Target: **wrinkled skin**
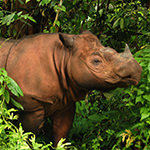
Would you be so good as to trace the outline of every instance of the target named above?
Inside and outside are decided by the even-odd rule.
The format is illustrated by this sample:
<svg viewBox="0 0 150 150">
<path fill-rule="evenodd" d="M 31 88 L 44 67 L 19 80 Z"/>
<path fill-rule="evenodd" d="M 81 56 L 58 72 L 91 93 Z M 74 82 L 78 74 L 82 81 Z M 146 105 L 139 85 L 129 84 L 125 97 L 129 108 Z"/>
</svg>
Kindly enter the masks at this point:
<svg viewBox="0 0 150 150">
<path fill-rule="evenodd" d="M 16 41 L 12 41 L 2 42 L 0 50 L 0 67 L 5 67 L 9 76 L 13 78 L 19 85 L 23 89 L 24 97 L 17 99 L 22 105 L 24 107 L 24 111 L 20 115 L 20 119 L 26 131 L 31 131 L 37 134 L 43 126 L 44 119 L 49 116 L 52 120 L 55 145 L 62 137 L 66 137 L 73 121 L 75 110 L 75 102 L 81 100 L 89 90 L 96 89 L 103 91 L 113 89 L 117 87 L 126 87 L 132 84 L 137 85 L 140 79 L 142 69 L 140 66 L 132 56 L 128 47 L 125 48 L 125 52 L 119 54 L 113 49 L 108 47 L 104 47 L 99 41 L 96 36 L 89 32 L 78 35 L 73 35 L 58 33 L 60 34 L 42 34 Z"/>
</svg>

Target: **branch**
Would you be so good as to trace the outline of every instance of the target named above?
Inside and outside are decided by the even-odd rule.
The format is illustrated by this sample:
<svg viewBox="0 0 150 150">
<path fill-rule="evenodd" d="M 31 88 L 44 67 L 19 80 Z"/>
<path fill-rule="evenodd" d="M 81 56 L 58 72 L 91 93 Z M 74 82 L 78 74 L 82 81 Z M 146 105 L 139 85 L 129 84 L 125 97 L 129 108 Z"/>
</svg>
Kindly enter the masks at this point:
<svg viewBox="0 0 150 150">
<path fill-rule="evenodd" d="M 58 15 L 59 17 L 60 10 L 58 8 L 56 15 L 53 25 L 54 28 L 56 26 L 56 22 L 58 19 Z M 60 0 L 60 4 L 59 2 L 58 6 L 61 7 L 63 2 L 64 1 Z"/>
</svg>

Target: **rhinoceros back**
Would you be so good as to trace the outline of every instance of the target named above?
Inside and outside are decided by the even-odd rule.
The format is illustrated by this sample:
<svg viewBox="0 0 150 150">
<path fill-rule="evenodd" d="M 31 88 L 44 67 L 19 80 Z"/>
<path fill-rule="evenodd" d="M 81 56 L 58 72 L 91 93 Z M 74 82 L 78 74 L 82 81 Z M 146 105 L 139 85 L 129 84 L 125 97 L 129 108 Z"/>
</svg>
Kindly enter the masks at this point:
<svg viewBox="0 0 150 150">
<path fill-rule="evenodd" d="M 0 68 L 5 68 L 6 67 L 6 63 L 9 53 L 9 52 L 13 46 L 14 42 L 12 41 L 8 41 L 7 43 L 6 39 L 0 39 Z"/>
<path fill-rule="evenodd" d="M 57 74 L 56 68 L 55 67 L 55 63 L 53 55 L 54 55 L 54 51 L 57 51 L 57 47 L 55 43 L 59 42 L 58 35 L 56 34 L 41 34 L 29 37 L 19 40 L 12 48 L 8 57 L 6 69 L 8 73 L 8 75 L 14 79 L 22 89 L 24 94 L 25 95 L 34 99 L 36 99 L 40 101 L 51 103 L 53 103 L 53 99 L 51 99 L 51 97 L 58 96 L 62 98 L 62 91 L 59 82 L 59 77 Z"/>
</svg>

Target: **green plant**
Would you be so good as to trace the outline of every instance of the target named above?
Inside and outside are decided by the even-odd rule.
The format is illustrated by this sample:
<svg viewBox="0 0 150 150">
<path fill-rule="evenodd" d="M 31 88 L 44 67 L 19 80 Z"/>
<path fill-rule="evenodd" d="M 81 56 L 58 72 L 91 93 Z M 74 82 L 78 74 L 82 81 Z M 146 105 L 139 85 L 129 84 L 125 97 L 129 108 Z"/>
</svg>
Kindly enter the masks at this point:
<svg viewBox="0 0 150 150">
<path fill-rule="evenodd" d="M 84 30 L 89 30 L 99 37 L 102 43 L 106 46 L 108 45 L 120 52 L 123 51 L 124 43 L 128 43 L 131 48 L 132 53 L 136 53 L 134 56 L 141 65 L 143 69 L 141 81 L 138 86 L 132 86 L 126 89 L 117 89 L 108 93 L 102 93 L 98 91 L 92 91 L 85 100 L 77 103 L 77 107 L 75 120 L 69 138 L 72 144 L 82 150 L 111 149 L 115 150 L 118 149 L 124 150 L 143 149 L 150 149 L 150 132 L 149 128 L 150 124 L 150 87 L 150 50 L 149 46 L 150 36 L 150 13 L 149 9 L 143 6 L 144 1 L 136 0 L 138 1 L 130 0 L 125 1 L 121 0 L 116 1 L 112 0 L 74 0 L 73 2 L 68 0 L 35 0 L 36 6 L 32 5 L 32 11 L 23 13 L 23 10 L 13 11 L 13 7 L 16 2 L 24 2 L 25 6 L 30 5 L 31 0 L 18 0 L 11 2 L 11 9 L 8 5 L 4 10 L 4 1 L 0 0 L 0 36 L 5 37 L 15 36 L 20 33 L 15 31 L 12 25 L 20 20 L 26 25 L 31 26 L 31 22 L 36 22 L 36 26 L 40 26 L 40 32 L 57 32 L 74 33 L 76 34 Z M 20 148 L 30 149 L 29 144 L 27 140 L 30 134 L 31 138 L 29 140 L 34 146 L 35 149 L 48 149 L 52 146 L 51 143 L 49 145 L 43 144 L 43 139 L 40 139 L 40 144 L 36 142 L 35 134 L 24 133 L 22 127 L 17 128 L 9 121 L 17 118 L 16 109 L 7 109 L 6 105 L 10 102 L 22 109 L 20 104 L 15 101 L 9 94 L 6 87 L 8 79 L 8 87 L 10 91 L 17 96 L 19 96 L 18 89 L 14 83 L 14 81 L 7 77 L 6 71 L 2 71 L 2 78 L 0 75 L 0 82 L 4 80 L 1 85 L 0 92 L 1 101 L 0 102 L 1 109 L 0 110 L 0 144 L 0 149 L 6 149 L 15 147 Z M 69 145 L 63 144 L 63 138 L 57 148 L 58 149 L 66 149 Z M 5 33 L 4 32 L 3 28 L 7 29 Z M 38 15 L 38 20 L 35 19 Z M 18 135 L 17 138 L 14 134 Z M 13 88 L 14 84 L 16 88 Z"/>
<path fill-rule="evenodd" d="M 23 131 L 21 126 L 20 125 L 18 129 L 11 121 L 16 120 L 18 117 L 15 113 L 17 110 L 13 108 L 9 109 L 8 110 L 7 106 L 10 102 L 14 104 L 17 108 L 19 108 L 23 109 L 23 107 L 11 97 L 9 91 L 17 97 L 21 96 L 19 95 L 23 96 L 23 94 L 20 88 L 14 80 L 8 76 L 4 68 L 0 69 L 0 144 L 1 142 L 0 147 L 2 149 L 14 149 L 14 147 L 17 149 L 21 148 L 19 149 L 29 148 L 27 141 L 28 135 L 31 133 L 25 133 L 23 136 Z"/>
<path fill-rule="evenodd" d="M 141 65 L 143 69 L 141 80 L 138 86 L 132 86 L 126 89 L 119 89 L 119 88 L 108 93 L 102 93 L 97 91 L 93 91 L 88 97 L 85 101 L 79 102 L 77 105 L 77 112 L 74 124 L 70 134 L 70 138 L 74 139 L 73 144 L 78 145 L 78 148 L 83 150 L 90 149 L 88 150 L 99 149 L 110 149 L 114 150 L 118 149 L 125 150 L 142 149 L 146 150 L 150 148 L 150 131 L 149 127 L 150 123 L 150 99 L 149 95 L 150 79 L 150 53 L 149 55 L 150 50 L 148 47 L 137 52 L 134 56 Z"/>
<path fill-rule="evenodd" d="M 125 103 L 126 101 L 126 106 L 131 110 L 132 116 L 136 118 L 136 120 L 133 125 L 128 128 L 131 130 L 132 134 L 134 137 L 134 143 L 130 141 L 130 144 L 128 144 L 128 147 L 134 144 L 139 148 L 142 148 L 142 144 L 144 148 L 145 149 L 150 148 L 150 131 L 149 127 L 150 123 L 150 83 L 150 53 L 149 55 L 150 49 L 148 48 L 144 48 L 146 49 L 142 49 L 135 54 L 135 57 L 139 62 L 143 69 L 142 76 L 140 84 L 136 87 L 131 87 L 130 92 L 128 89 L 125 93 L 130 97 L 124 99 Z M 129 136 L 124 134 L 123 137 L 126 136 L 130 137 Z"/>
<path fill-rule="evenodd" d="M 11 103 L 19 109 L 23 109 L 23 108 L 20 103 L 19 103 L 13 99 L 10 95 L 10 93 L 16 96 L 16 97 L 23 96 L 22 90 L 20 88 L 14 80 L 8 76 L 6 70 L 2 68 L 1 70 L 0 68 L 0 149 L 3 150 L 9 149 L 14 150 L 28 150 L 32 149 L 39 150 L 50 150 L 50 148 L 51 148 L 58 150 L 65 150 L 69 148 L 72 150 L 75 150 L 76 148 L 72 146 L 71 147 L 71 143 L 64 143 L 65 141 L 65 139 L 61 139 L 57 145 L 56 149 L 52 145 L 54 144 L 51 142 L 48 144 L 37 143 L 36 140 L 35 136 L 33 133 L 29 132 L 24 132 L 23 128 L 22 127 L 20 123 L 18 128 L 11 122 L 18 119 L 18 115 L 15 113 L 19 110 L 12 108 L 8 109 L 7 105 L 8 106 Z"/>
</svg>

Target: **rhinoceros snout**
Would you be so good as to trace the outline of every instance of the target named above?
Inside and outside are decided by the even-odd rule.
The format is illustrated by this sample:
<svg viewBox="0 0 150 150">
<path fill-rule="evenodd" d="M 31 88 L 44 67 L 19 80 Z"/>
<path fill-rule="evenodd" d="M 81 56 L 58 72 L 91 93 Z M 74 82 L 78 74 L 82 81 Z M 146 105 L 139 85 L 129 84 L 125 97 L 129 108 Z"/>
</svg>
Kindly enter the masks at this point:
<svg viewBox="0 0 150 150">
<path fill-rule="evenodd" d="M 119 72 L 118 73 L 118 74 L 121 78 L 122 76 L 123 81 L 124 81 L 131 85 L 137 85 L 139 82 L 141 78 L 142 68 L 137 61 L 133 58 L 133 59 L 126 63 L 125 67 L 124 65 L 125 68 L 121 70 L 123 71 Z"/>
<path fill-rule="evenodd" d="M 122 77 L 123 79 L 128 81 L 130 85 L 131 84 L 136 85 L 139 83 L 141 76 L 142 71 L 142 67 L 139 64 L 133 57 L 127 44 L 126 45 L 125 49 L 123 53 L 120 53 L 120 55 L 122 59 L 121 63 L 119 64 L 122 64 L 117 67 L 118 69 L 117 71 L 118 75 Z"/>
</svg>

